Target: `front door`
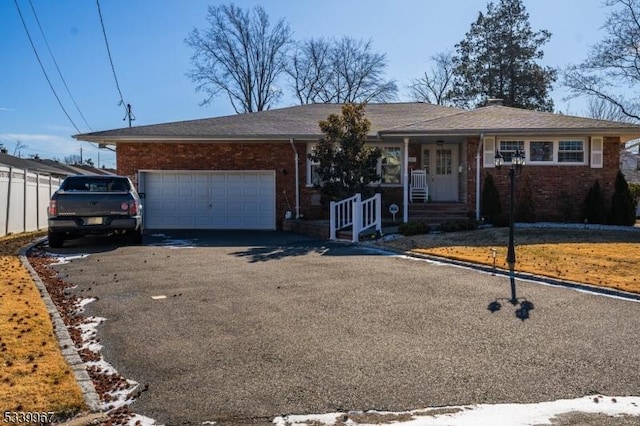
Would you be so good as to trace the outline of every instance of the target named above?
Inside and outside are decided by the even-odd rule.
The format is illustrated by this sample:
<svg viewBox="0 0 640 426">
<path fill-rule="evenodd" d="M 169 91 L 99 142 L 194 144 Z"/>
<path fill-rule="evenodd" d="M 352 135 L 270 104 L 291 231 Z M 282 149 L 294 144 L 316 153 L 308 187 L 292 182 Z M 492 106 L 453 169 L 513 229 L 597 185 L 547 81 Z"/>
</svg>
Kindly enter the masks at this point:
<svg viewBox="0 0 640 426">
<path fill-rule="evenodd" d="M 432 201 L 458 201 L 458 144 L 444 144 L 442 145 L 423 145 L 422 150 L 422 167 L 427 172 L 427 176 L 429 188 L 429 196 Z"/>
</svg>

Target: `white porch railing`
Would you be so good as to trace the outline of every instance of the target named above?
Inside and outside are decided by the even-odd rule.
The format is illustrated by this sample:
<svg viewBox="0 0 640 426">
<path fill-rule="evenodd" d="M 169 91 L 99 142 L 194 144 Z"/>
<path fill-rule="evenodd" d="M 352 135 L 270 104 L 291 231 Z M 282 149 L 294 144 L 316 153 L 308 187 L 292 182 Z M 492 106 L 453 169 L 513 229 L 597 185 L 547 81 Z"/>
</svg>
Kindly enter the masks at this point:
<svg viewBox="0 0 640 426">
<path fill-rule="evenodd" d="M 352 226 L 352 242 L 359 242 L 359 234 L 363 231 L 375 226 L 376 231 L 380 232 L 382 228 L 381 213 L 381 195 L 379 192 L 369 199 L 361 201 L 361 194 L 358 193 L 352 197 L 337 202 L 333 201 L 330 204 L 330 239 L 336 240 L 337 231 Z"/>
</svg>

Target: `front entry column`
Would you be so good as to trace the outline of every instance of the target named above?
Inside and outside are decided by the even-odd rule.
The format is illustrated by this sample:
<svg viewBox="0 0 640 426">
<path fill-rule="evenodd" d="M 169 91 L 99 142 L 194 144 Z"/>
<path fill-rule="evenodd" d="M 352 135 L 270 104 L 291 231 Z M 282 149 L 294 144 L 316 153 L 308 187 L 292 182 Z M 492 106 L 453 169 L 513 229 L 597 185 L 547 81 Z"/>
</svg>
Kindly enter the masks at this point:
<svg viewBox="0 0 640 426">
<path fill-rule="evenodd" d="M 409 138 L 405 136 L 404 141 L 404 147 L 403 170 L 403 219 L 404 223 L 408 223 L 408 214 L 409 202 L 408 198 L 409 182 L 408 172 L 409 168 L 408 165 L 409 161 Z"/>
</svg>

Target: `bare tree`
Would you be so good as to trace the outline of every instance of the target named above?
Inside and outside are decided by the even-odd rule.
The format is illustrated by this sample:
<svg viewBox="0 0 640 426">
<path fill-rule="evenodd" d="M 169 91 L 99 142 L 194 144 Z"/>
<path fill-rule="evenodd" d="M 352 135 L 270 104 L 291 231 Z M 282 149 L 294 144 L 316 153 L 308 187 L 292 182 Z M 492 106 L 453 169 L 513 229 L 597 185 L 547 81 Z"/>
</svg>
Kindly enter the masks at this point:
<svg viewBox="0 0 640 426">
<path fill-rule="evenodd" d="M 567 67 L 564 72 L 564 83 L 570 90 L 573 96 L 585 95 L 597 98 L 612 105 L 628 118 L 635 120 L 640 120 L 640 97 L 638 93 L 638 85 L 640 81 L 640 0 L 606 0 L 605 5 L 609 7 L 616 7 L 607 18 L 603 27 L 606 32 L 605 38 L 591 48 L 587 59 L 580 64 Z"/>
<path fill-rule="evenodd" d="M 278 100 L 282 93 L 276 86 L 276 81 L 283 72 L 285 67 L 284 56 L 291 41 L 290 28 L 282 18 L 271 28 L 268 16 L 262 7 L 257 6 L 249 12 L 231 4 L 220 6 L 209 6 L 207 18 L 210 27 L 203 31 L 194 29 L 184 41 L 195 50 L 192 59 L 194 68 L 187 74 L 197 85 L 195 90 L 207 94 L 201 105 L 209 104 L 214 97 L 221 92 L 227 95 L 236 113 L 261 111 L 267 109 Z"/>
<path fill-rule="evenodd" d="M 13 154 L 11 155 L 16 156 L 22 149 L 27 148 L 27 145 L 23 143 L 19 140 L 16 140 L 16 142 L 14 146 Z"/>
<path fill-rule="evenodd" d="M 323 39 L 315 40 L 310 40 L 301 44 L 293 55 L 288 68 L 288 74 L 292 78 L 294 91 L 301 104 L 310 103 L 353 103 L 386 102 L 396 98 L 398 89 L 395 81 L 384 79 L 384 73 L 387 66 L 385 54 L 372 51 L 371 41 L 365 41 L 343 36 L 340 40 L 330 42 Z"/>
<path fill-rule="evenodd" d="M 593 96 L 589 96 L 588 101 L 586 115 L 589 117 L 602 120 L 619 121 L 629 121 L 629 117 L 622 113 L 622 112 L 618 106 L 604 99 Z"/>
<path fill-rule="evenodd" d="M 286 70 L 292 81 L 294 93 L 301 105 L 317 102 L 320 96 L 320 93 L 326 90 L 327 86 L 332 79 L 331 52 L 331 43 L 324 39 L 311 39 L 298 44 L 291 57 L 290 63 Z"/>
<path fill-rule="evenodd" d="M 440 105 L 453 105 L 450 96 L 454 73 L 453 56 L 451 52 L 442 52 L 430 57 L 432 65 L 429 71 L 424 73 L 422 77 L 413 80 L 409 87 L 412 96 L 414 100 Z"/>
</svg>

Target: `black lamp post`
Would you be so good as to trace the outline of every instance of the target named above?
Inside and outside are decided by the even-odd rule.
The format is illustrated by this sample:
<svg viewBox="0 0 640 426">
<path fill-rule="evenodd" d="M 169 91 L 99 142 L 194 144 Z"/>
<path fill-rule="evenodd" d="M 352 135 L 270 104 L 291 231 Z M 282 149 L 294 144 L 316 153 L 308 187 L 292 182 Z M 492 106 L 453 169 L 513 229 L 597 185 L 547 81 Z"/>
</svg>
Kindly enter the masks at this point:
<svg viewBox="0 0 640 426">
<path fill-rule="evenodd" d="M 511 290 L 511 298 L 510 302 L 514 305 L 518 303 L 516 295 L 515 277 L 514 273 L 516 258 L 514 240 L 514 203 L 515 181 L 516 175 L 520 173 L 522 167 L 525 163 L 525 158 L 524 153 L 517 149 L 515 153 L 511 156 L 511 165 L 509 170 L 510 184 L 510 209 L 509 216 L 510 220 L 508 254 L 506 259 L 509 267 L 509 271 Z M 495 160 L 495 168 L 500 169 L 504 161 L 503 157 L 498 150 L 496 151 Z"/>
</svg>

